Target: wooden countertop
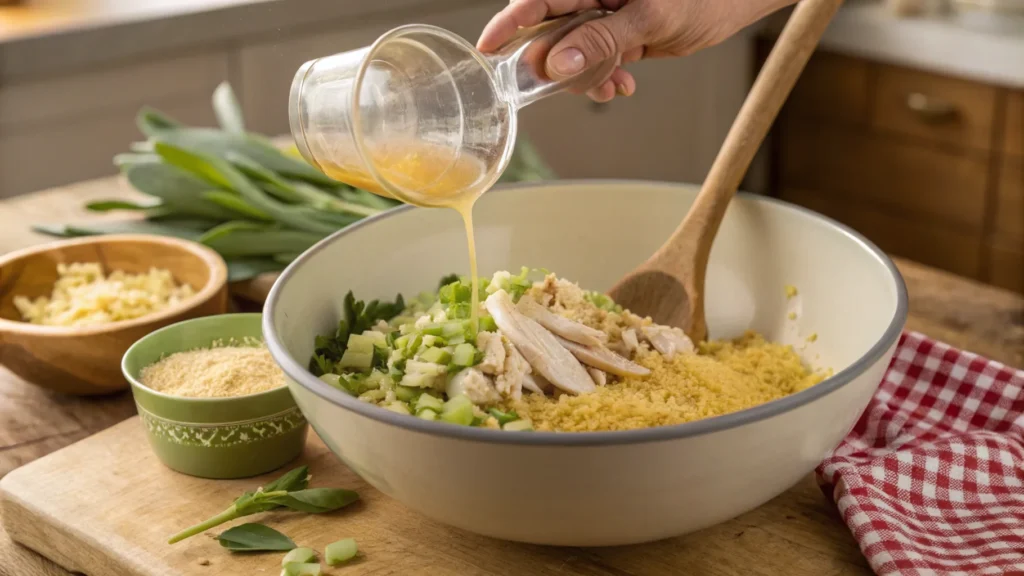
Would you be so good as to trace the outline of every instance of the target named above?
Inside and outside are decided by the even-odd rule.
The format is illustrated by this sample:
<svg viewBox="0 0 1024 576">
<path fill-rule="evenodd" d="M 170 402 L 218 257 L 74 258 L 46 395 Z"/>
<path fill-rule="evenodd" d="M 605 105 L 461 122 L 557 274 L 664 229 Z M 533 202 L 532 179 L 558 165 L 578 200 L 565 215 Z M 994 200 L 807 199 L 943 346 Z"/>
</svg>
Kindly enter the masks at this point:
<svg viewBox="0 0 1024 576">
<path fill-rule="evenodd" d="M 722 575 L 783 574 L 788 576 L 863 575 L 872 574 L 856 544 L 832 506 L 810 476 L 773 501 L 734 520 L 666 544 L 662 550 L 671 550 L 670 557 L 660 559 L 659 566 L 685 567 L 694 573 Z M 911 293 L 908 328 L 1013 366 L 1024 366 L 1024 296 L 990 287 L 906 261 L 896 260 Z M 0 475 L 125 419 L 136 412 L 129 392 L 108 397 L 87 399 L 60 396 L 31 386 L 0 366 Z M 30 224 L 103 218 L 83 211 L 81 205 L 90 199 L 130 197 L 133 193 L 116 177 L 64 187 L 0 202 L 0 254 L 50 240 L 27 230 Z M 0 575 L 35 576 L 70 576 L 67 572 L 30 551 L 17 547 L 0 531 Z M 602 565 L 584 550 L 565 549 L 565 565 L 576 573 L 599 574 L 621 573 Z M 493 573 L 481 566 L 481 574 Z"/>
</svg>

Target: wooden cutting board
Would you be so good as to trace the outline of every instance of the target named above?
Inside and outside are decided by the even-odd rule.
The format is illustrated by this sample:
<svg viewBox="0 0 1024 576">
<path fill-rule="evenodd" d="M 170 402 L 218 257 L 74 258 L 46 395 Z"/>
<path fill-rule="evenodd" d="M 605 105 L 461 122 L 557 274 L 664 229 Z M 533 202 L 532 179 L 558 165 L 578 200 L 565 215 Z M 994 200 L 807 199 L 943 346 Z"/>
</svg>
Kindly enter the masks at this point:
<svg viewBox="0 0 1024 576">
<path fill-rule="evenodd" d="M 226 508 L 235 497 L 302 463 L 310 465 L 313 486 L 345 487 L 359 492 L 362 502 L 333 514 L 316 516 L 274 511 L 234 522 L 260 521 L 279 529 L 301 545 L 321 550 L 328 542 L 354 536 L 362 554 L 355 563 L 328 570 L 324 574 L 537 575 L 572 574 L 605 576 L 698 574 L 735 575 L 741 574 L 836 575 L 866 574 L 863 561 L 844 539 L 829 539 L 839 521 L 834 515 L 820 513 L 822 496 L 809 481 L 795 488 L 803 497 L 778 499 L 744 516 L 694 535 L 641 546 L 600 549 L 551 548 L 498 541 L 446 527 L 418 515 L 370 487 L 336 458 L 312 432 L 302 459 L 262 478 L 233 481 L 212 481 L 182 475 L 162 466 L 150 449 L 137 416 L 10 473 L 0 483 L 3 525 L 14 541 L 35 550 L 68 569 L 91 576 L 278 576 L 282 554 L 231 555 L 209 536 L 227 525 L 172 546 L 165 543 L 169 536 Z"/>
</svg>

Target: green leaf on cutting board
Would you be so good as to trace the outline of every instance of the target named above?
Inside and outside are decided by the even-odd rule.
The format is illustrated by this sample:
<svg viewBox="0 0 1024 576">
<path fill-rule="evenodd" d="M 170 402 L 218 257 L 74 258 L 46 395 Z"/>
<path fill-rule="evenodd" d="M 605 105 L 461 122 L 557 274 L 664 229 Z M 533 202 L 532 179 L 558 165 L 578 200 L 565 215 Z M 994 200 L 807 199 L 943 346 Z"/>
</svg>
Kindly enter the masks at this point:
<svg viewBox="0 0 1024 576">
<path fill-rule="evenodd" d="M 282 551 L 288 551 L 293 549 L 297 546 L 291 539 L 274 529 L 260 523 L 247 523 L 229 529 L 217 536 L 218 541 L 223 547 L 235 552 Z"/>
<path fill-rule="evenodd" d="M 325 236 L 310 233 L 257 224 L 252 222 L 232 221 L 218 226 L 202 235 L 199 241 L 215 250 L 226 258 L 261 256 L 269 256 L 289 252 L 302 252 L 321 240 Z"/>
<path fill-rule="evenodd" d="M 31 226 L 31 230 L 37 233 L 57 237 L 72 237 L 77 236 L 68 230 L 66 225 L 62 224 L 35 224 Z"/>
<path fill-rule="evenodd" d="M 293 510 L 316 514 L 331 512 L 349 505 L 357 501 L 359 497 L 357 493 L 351 490 L 328 488 L 314 488 L 290 492 L 270 498 L 270 501 Z"/>
<path fill-rule="evenodd" d="M 129 166 L 137 164 L 157 164 L 162 163 L 162 159 L 158 155 L 147 152 L 141 152 L 139 153 L 123 153 L 115 155 L 113 161 L 114 165 L 123 170 Z"/>
<path fill-rule="evenodd" d="M 245 125 L 243 113 L 240 105 L 230 83 L 224 80 L 215 90 L 212 98 L 213 108 L 219 124 L 226 131 L 237 133 L 245 133 Z"/>
<path fill-rule="evenodd" d="M 294 204 L 302 201 L 302 196 L 287 182 L 277 176 L 277 174 L 265 168 L 247 156 L 232 150 L 226 153 L 224 159 L 253 181 L 265 191 L 283 202 Z"/>
<path fill-rule="evenodd" d="M 285 266 L 289 264 L 301 255 L 301 253 L 282 253 L 280 254 L 276 254 L 272 256 L 272 260 L 275 262 Z"/>
<path fill-rule="evenodd" d="M 211 184 L 234 191 L 233 182 L 219 168 L 209 161 L 210 159 L 186 149 L 157 138 L 154 143 L 154 150 L 165 162 L 165 166 L 175 167 L 184 173 L 191 173 L 193 178 L 198 177 L 206 181 L 206 189 L 211 189 Z"/>
</svg>

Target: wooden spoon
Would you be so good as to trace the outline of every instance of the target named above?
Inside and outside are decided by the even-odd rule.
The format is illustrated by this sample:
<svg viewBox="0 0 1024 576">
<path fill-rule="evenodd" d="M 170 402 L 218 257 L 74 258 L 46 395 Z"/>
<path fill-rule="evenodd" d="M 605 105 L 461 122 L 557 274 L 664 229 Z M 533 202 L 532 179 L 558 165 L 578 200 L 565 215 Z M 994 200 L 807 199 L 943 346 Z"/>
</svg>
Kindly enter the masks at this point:
<svg viewBox="0 0 1024 576">
<path fill-rule="evenodd" d="M 704 306 L 704 290 L 706 271 L 712 245 L 729 203 L 774 120 L 842 0 L 802 0 L 795 9 L 777 41 L 729 132 L 696 200 L 681 224 L 655 254 L 621 280 L 609 291 L 609 295 L 619 304 L 641 316 L 650 316 L 658 323 L 682 328 L 694 342 L 705 341 L 707 334 Z"/>
</svg>

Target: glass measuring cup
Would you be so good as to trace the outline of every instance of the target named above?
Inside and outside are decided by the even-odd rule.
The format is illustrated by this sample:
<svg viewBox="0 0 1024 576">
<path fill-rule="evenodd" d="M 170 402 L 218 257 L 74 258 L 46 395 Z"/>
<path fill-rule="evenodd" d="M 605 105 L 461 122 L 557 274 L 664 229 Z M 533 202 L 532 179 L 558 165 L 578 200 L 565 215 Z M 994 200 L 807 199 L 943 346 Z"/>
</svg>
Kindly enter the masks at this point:
<svg viewBox="0 0 1024 576">
<path fill-rule="evenodd" d="M 484 55 L 462 37 L 441 28 L 427 25 L 406 25 L 387 32 L 368 47 L 309 61 L 300 67 L 291 86 L 289 108 L 291 133 L 302 156 L 328 175 L 359 188 L 421 206 L 454 206 L 485 192 L 499 178 L 509 162 L 517 133 L 517 110 L 563 89 L 591 87 L 606 79 L 618 63 L 612 58 L 567 80 L 554 81 L 545 76 L 544 63 L 550 48 L 578 25 L 608 13 L 602 10 L 588 10 L 524 29 L 495 53 Z"/>
</svg>

